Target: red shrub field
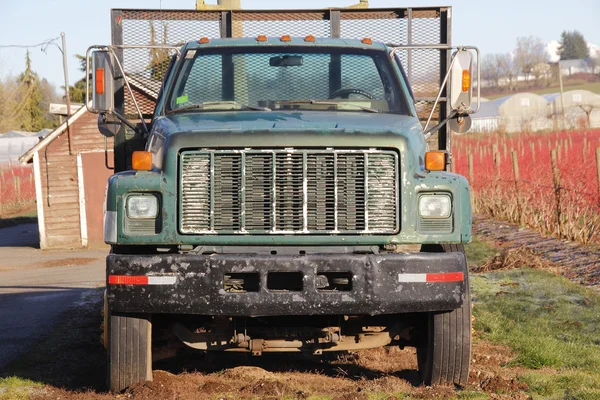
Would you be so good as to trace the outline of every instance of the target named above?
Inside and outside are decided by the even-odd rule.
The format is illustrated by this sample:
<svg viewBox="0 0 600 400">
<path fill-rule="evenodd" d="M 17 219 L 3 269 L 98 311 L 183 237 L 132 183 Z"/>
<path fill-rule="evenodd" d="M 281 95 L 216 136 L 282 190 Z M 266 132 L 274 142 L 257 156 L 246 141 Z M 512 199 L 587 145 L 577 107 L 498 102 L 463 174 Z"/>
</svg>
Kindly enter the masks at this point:
<svg viewBox="0 0 600 400">
<path fill-rule="evenodd" d="M 0 214 L 11 213 L 29 207 L 35 203 L 35 189 L 33 167 L 30 165 L 1 164 L 0 167 Z"/>
<path fill-rule="evenodd" d="M 471 184 L 475 211 L 533 227 L 545 233 L 585 243 L 600 242 L 600 214 L 599 169 L 596 151 L 600 146 L 600 130 L 582 130 L 545 133 L 523 133 L 515 135 L 488 134 L 484 135 L 477 134 L 454 136 L 453 149 L 455 171 L 467 177 Z M 554 170 L 551 155 L 553 150 L 555 154 Z"/>
</svg>

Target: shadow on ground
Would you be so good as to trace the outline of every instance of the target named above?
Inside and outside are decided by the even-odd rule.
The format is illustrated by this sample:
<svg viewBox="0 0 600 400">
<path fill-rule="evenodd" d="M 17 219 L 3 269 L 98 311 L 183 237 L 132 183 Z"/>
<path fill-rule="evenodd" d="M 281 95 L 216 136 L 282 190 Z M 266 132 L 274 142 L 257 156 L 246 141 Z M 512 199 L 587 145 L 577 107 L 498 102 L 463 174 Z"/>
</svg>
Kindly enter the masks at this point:
<svg viewBox="0 0 600 400">
<path fill-rule="evenodd" d="M 17 376 L 73 392 L 94 392 L 98 394 L 106 393 L 105 379 L 106 365 L 106 354 L 100 339 L 102 319 L 101 312 L 101 290 L 96 290 L 95 298 L 86 304 L 76 306 L 62 315 L 48 334 L 44 335 L 26 354 L 10 364 L 0 373 L 0 377 Z M 400 349 L 380 350 L 378 357 L 366 361 L 355 354 L 328 354 L 321 357 L 284 354 L 265 354 L 260 357 L 254 357 L 244 354 L 218 353 L 202 353 L 182 346 L 174 357 L 153 363 L 153 369 L 166 371 L 176 375 L 196 372 L 205 375 L 218 376 L 221 372 L 240 367 L 258 367 L 268 373 L 279 373 L 316 374 L 332 378 L 342 378 L 357 382 L 371 382 L 387 376 L 393 376 L 404 380 L 414 387 L 420 385 L 418 372 L 410 367 L 413 361 L 398 363 L 394 369 L 400 371 L 394 373 L 386 372 L 385 366 L 379 368 L 378 361 L 384 362 L 389 356 L 397 359 Z M 366 353 L 369 359 L 371 353 Z"/>
<path fill-rule="evenodd" d="M 25 354 L 17 358 L 0 371 L 0 377 L 16 376 L 62 388 L 73 390 L 88 390 L 103 391 L 105 368 L 103 347 L 100 342 L 101 324 L 101 307 L 102 291 L 97 289 L 79 288 L 57 288 L 54 290 L 0 295 L 0 303 L 24 301 L 42 301 L 47 308 L 49 303 L 62 301 L 61 297 L 69 296 L 80 303 L 61 314 L 56 320 L 44 322 L 44 315 L 34 316 L 37 326 L 49 327 L 47 333 L 42 334 L 35 343 L 31 345 Z"/>
<path fill-rule="evenodd" d="M 39 233 L 37 217 L 16 217 L 14 218 L 0 219 L 0 247 L 24 247 L 39 248 Z"/>
</svg>

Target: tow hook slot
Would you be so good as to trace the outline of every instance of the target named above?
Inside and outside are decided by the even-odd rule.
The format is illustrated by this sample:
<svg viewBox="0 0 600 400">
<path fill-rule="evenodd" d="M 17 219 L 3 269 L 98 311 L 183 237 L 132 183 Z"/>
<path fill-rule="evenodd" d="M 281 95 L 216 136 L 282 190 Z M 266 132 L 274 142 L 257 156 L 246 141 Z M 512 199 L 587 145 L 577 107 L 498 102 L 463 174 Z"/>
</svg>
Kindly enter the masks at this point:
<svg viewBox="0 0 600 400">
<path fill-rule="evenodd" d="M 303 282 L 304 274 L 301 272 L 269 272 L 267 276 L 267 289 L 274 291 L 303 291 Z"/>
<path fill-rule="evenodd" d="M 318 271 L 316 280 L 317 286 L 317 290 L 325 292 L 340 291 L 352 291 L 352 272 L 336 272 Z"/>
<path fill-rule="evenodd" d="M 258 273 L 226 273 L 223 278 L 223 288 L 225 292 L 232 293 L 259 292 L 260 287 L 260 278 Z"/>
</svg>

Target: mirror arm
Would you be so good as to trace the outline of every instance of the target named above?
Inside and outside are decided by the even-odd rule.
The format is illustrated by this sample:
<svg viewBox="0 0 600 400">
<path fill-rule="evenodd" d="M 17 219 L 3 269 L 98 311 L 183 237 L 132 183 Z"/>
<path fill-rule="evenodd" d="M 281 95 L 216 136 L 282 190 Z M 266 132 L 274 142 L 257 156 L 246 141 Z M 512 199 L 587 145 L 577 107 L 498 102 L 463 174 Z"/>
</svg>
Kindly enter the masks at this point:
<svg viewBox="0 0 600 400">
<path fill-rule="evenodd" d="M 451 119 L 458 114 L 457 110 L 453 110 L 445 119 L 438 124 L 432 127 L 428 130 L 424 132 L 425 139 L 427 139 L 436 131 L 442 127 Z"/>
<path fill-rule="evenodd" d="M 109 49 L 114 57 L 117 64 L 121 72 L 126 86 L 133 101 L 133 103 L 140 118 L 141 123 L 144 129 L 146 136 L 149 136 L 150 133 L 144 119 L 135 97 L 121 63 L 116 55 L 110 47 Z M 124 117 L 120 116 L 117 112 L 114 112 L 117 117 L 124 123 Z M 125 123 L 131 127 L 130 123 Z"/>
<path fill-rule="evenodd" d="M 452 68 L 455 62 L 457 53 L 454 53 L 452 56 L 451 61 L 439 90 L 432 108 L 425 125 L 423 129 L 425 133 L 426 132 L 430 132 L 427 129 L 435 111 L 435 109 L 439 102 L 442 93 L 446 86 L 446 84 L 452 70 Z M 448 120 L 442 121 L 440 128 L 447 121 Z"/>
<path fill-rule="evenodd" d="M 133 130 L 135 132 L 139 134 L 140 134 L 144 132 L 140 132 L 140 129 L 134 125 L 126 118 L 124 116 L 113 110 L 112 113 L 114 115 L 123 123 Z M 145 123 L 144 126 L 147 133 L 147 129 Z"/>
</svg>

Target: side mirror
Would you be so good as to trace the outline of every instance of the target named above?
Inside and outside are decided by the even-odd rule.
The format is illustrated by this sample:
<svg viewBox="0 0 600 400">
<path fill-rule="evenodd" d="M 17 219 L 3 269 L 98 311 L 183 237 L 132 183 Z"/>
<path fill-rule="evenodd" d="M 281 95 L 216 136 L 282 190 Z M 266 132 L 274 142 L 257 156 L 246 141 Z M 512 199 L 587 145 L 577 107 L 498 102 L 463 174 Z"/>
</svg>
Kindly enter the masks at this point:
<svg viewBox="0 0 600 400">
<path fill-rule="evenodd" d="M 455 53 L 455 58 L 450 75 L 450 104 L 452 109 L 458 111 L 459 114 L 463 114 L 468 113 L 472 103 L 472 80 L 473 58 L 471 51 L 460 49 Z"/>
<path fill-rule="evenodd" d="M 92 111 L 103 113 L 111 113 L 114 109 L 114 72 L 112 56 L 112 52 L 104 50 L 97 50 L 92 53 Z"/>
<path fill-rule="evenodd" d="M 98 117 L 98 127 L 99 131 L 103 136 L 108 137 L 114 137 L 120 130 L 122 126 L 121 122 L 114 114 L 104 113 L 100 113 Z"/>
</svg>

